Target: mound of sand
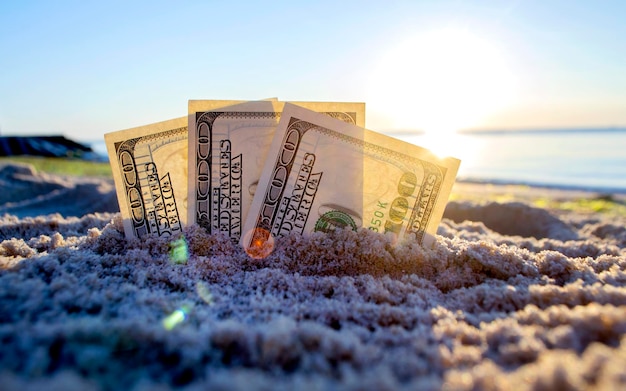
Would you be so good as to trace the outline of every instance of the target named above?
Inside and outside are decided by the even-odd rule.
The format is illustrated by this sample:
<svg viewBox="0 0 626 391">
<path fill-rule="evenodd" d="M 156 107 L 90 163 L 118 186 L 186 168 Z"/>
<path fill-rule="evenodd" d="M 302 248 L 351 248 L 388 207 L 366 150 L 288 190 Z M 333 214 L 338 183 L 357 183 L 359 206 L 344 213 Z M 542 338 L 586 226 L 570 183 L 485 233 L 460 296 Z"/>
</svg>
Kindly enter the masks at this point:
<svg viewBox="0 0 626 391">
<path fill-rule="evenodd" d="M 20 217 L 33 217 L 55 213 L 65 216 L 82 216 L 89 213 L 100 212 L 119 212 L 113 179 L 82 177 L 65 177 L 37 172 L 30 164 L 10 163 L 0 163 L 0 207 L 0 215 L 9 214 Z"/>
<path fill-rule="evenodd" d="M 491 204 L 450 203 L 434 249 L 424 249 L 411 240 L 393 244 L 388 237 L 365 230 L 284 237 L 267 259 L 253 260 L 223 236 L 209 235 L 196 226 L 185 229 L 184 238 L 125 240 L 119 214 L 97 213 L 75 218 L 52 215 L 24 219 L 6 214 L 0 221 L 0 388 L 20 390 L 58 389 L 71 390 L 265 389 L 270 390 L 315 389 L 379 390 L 478 389 L 623 389 L 626 385 L 626 221 L 622 218 L 554 213 L 519 203 Z"/>
</svg>

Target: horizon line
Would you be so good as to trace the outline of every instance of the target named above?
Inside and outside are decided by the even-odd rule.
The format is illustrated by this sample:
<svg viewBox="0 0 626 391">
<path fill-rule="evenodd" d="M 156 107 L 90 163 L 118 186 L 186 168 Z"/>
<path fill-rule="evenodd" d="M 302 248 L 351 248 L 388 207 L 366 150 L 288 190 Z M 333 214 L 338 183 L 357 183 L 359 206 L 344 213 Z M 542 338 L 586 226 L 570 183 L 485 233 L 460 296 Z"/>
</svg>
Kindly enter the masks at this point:
<svg viewBox="0 0 626 391">
<path fill-rule="evenodd" d="M 473 128 L 456 130 L 451 132 L 451 134 L 489 134 L 512 133 L 560 133 L 593 132 L 622 132 L 626 131 L 626 125 L 618 125 L 614 126 L 603 126 L 593 127 L 589 126 L 557 127 L 542 127 L 512 128 L 506 127 L 498 128 L 494 127 L 490 128 Z M 429 132 L 423 129 L 411 129 L 403 128 L 401 129 L 393 129 L 379 130 L 379 132 L 387 134 L 424 134 Z"/>
</svg>

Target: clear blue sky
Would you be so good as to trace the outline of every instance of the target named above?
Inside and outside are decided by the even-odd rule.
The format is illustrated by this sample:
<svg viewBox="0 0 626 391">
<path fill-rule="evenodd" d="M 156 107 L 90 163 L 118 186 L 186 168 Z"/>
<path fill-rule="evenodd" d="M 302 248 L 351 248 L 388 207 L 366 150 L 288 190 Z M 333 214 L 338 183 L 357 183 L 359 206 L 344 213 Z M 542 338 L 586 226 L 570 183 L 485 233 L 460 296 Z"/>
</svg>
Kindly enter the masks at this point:
<svg viewBox="0 0 626 391">
<path fill-rule="evenodd" d="M 497 128 L 626 126 L 626 2 L 622 1 L 366 1 L 51 1 L 24 1 L 3 1 L 0 5 L 0 134 L 63 134 L 79 140 L 100 139 L 104 133 L 186 115 L 188 99 L 259 99 L 276 96 L 282 100 L 331 100 L 366 101 L 368 128 L 380 130 L 450 127 Z"/>
</svg>

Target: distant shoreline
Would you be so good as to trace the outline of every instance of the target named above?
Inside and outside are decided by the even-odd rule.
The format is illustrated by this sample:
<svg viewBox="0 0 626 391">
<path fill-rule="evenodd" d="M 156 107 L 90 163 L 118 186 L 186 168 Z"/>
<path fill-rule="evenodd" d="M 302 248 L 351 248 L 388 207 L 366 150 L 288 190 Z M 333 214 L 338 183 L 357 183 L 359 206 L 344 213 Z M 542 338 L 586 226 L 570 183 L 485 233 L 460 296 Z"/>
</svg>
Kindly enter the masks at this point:
<svg viewBox="0 0 626 391">
<path fill-rule="evenodd" d="M 626 132 L 626 127 L 606 127 L 604 128 L 554 128 L 540 129 L 542 128 L 534 129 L 477 129 L 459 130 L 457 134 L 469 134 L 474 135 L 487 134 L 491 135 L 498 134 L 530 134 L 534 135 L 547 134 L 569 134 L 592 133 L 619 133 Z"/>
<path fill-rule="evenodd" d="M 461 184 L 484 185 L 507 186 L 513 186 L 528 187 L 536 189 L 544 189 L 553 191 L 576 192 L 594 194 L 607 194 L 626 195 L 626 189 L 617 187 L 618 188 L 602 187 L 584 186 L 568 185 L 550 184 L 538 182 L 526 181 L 500 180 L 494 179 L 462 178 L 457 178 L 456 182 Z"/>
</svg>

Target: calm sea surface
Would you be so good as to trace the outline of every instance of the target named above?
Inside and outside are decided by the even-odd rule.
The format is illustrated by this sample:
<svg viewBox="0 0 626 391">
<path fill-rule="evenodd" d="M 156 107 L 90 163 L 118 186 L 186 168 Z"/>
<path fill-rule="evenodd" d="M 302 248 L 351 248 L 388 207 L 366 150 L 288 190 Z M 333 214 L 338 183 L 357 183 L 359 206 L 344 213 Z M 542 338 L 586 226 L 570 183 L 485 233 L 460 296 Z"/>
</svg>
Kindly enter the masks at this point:
<svg viewBox="0 0 626 391">
<path fill-rule="evenodd" d="M 496 181 L 508 183 L 519 183 L 626 193 L 626 129 L 537 131 L 491 132 L 450 134 L 440 137 L 422 134 L 400 133 L 390 134 L 395 137 L 433 150 L 442 155 L 454 156 L 462 160 L 458 176 L 462 180 L 487 181 Z M 90 143 L 96 152 L 106 157 L 106 148 L 103 140 Z"/>
<path fill-rule="evenodd" d="M 595 130 L 533 131 L 466 133 L 447 135 L 444 140 L 426 135 L 394 135 L 399 138 L 437 151 L 441 154 L 453 156 L 462 159 L 458 178 L 467 180 L 494 181 L 599 190 L 626 192 L 626 129 Z"/>
</svg>

